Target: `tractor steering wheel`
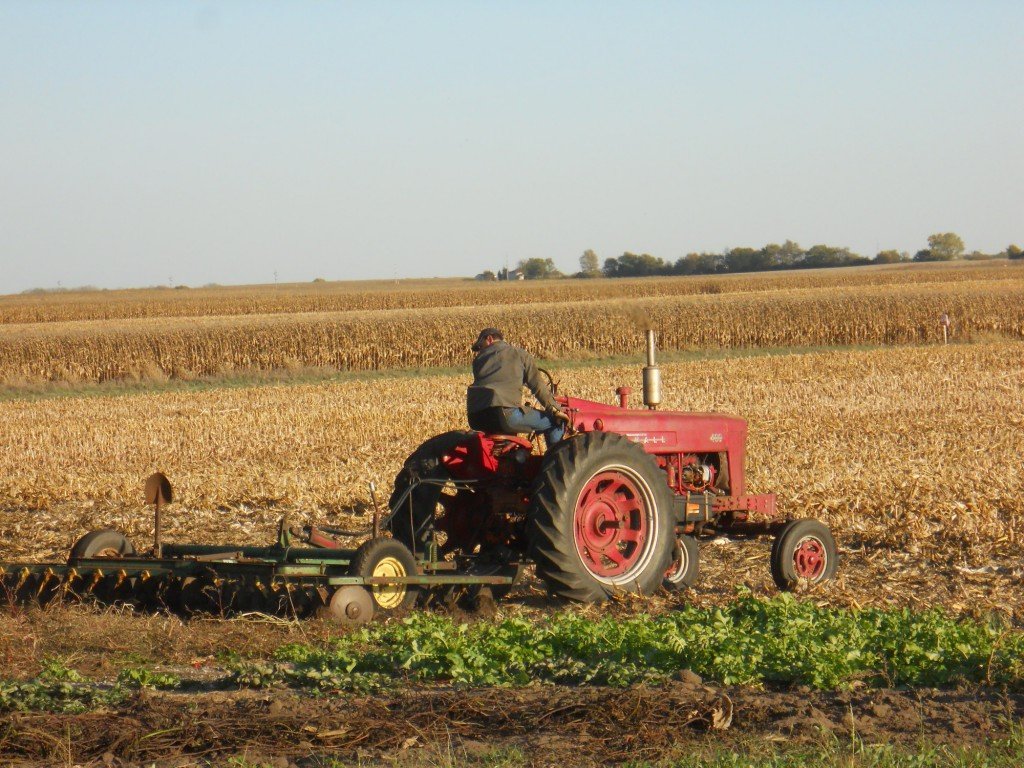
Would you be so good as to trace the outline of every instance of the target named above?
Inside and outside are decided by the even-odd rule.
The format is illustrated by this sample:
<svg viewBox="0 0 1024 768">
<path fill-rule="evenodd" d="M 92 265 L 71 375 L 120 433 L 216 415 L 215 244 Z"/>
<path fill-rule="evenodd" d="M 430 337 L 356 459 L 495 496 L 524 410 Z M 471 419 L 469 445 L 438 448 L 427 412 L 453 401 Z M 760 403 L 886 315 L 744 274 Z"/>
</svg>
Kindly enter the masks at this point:
<svg viewBox="0 0 1024 768">
<path fill-rule="evenodd" d="M 554 381 L 550 372 L 546 369 L 538 367 L 538 371 L 542 374 L 552 394 L 553 395 L 557 395 L 557 382 Z"/>
</svg>

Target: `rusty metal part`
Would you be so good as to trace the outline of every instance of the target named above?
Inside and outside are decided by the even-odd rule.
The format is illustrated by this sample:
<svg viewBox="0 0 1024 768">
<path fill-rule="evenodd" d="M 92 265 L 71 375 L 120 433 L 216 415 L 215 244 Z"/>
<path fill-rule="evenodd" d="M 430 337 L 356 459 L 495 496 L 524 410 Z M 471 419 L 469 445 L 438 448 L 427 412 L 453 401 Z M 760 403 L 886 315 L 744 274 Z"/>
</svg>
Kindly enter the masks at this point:
<svg viewBox="0 0 1024 768">
<path fill-rule="evenodd" d="M 171 485 L 166 476 L 159 471 L 147 478 L 144 489 L 145 503 L 154 505 L 154 553 L 157 558 L 162 557 L 161 526 L 161 510 L 163 506 L 170 503 L 173 499 L 173 493 Z"/>
<path fill-rule="evenodd" d="M 333 549 L 341 548 L 340 542 L 328 533 L 316 526 L 308 526 L 302 529 L 304 539 L 310 546 L 322 548 Z"/>
</svg>

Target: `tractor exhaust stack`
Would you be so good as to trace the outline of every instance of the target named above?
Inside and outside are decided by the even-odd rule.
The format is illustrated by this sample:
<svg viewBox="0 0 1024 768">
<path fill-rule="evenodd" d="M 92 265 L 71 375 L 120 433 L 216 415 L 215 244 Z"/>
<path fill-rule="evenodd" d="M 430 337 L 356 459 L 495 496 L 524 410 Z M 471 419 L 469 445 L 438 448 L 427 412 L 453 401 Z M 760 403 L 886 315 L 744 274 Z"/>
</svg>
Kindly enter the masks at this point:
<svg viewBox="0 0 1024 768">
<path fill-rule="evenodd" d="M 656 366 L 655 353 L 655 331 L 649 328 L 646 332 L 647 348 L 647 364 L 643 370 L 643 402 L 646 407 L 653 410 L 662 402 L 660 369 Z"/>
</svg>

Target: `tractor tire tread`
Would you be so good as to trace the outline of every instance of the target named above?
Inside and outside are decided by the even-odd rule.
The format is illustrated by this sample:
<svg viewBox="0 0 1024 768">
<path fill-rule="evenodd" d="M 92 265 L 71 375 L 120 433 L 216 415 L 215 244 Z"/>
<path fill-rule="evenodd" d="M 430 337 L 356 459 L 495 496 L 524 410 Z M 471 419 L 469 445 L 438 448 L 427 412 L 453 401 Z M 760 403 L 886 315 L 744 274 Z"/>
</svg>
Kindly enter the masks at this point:
<svg viewBox="0 0 1024 768">
<path fill-rule="evenodd" d="M 427 439 L 409 455 L 394 480 L 393 490 L 388 503 L 389 510 L 393 510 L 407 489 L 417 478 L 448 479 L 448 474 L 441 463 L 442 457 L 456 445 L 466 440 L 474 432 L 466 430 L 452 430 Z M 412 493 L 413 519 L 410 524 L 408 513 L 401 509 L 392 519 L 388 527 L 395 539 L 400 541 L 411 550 L 421 552 L 429 545 L 433 516 L 441 488 L 435 485 L 417 487 Z M 410 502 L 406 499 L 405 506 Z"/>
<path fill-rule="evenodd" d="M 618 591 L 633 591 L 648 595 L 660 586 L 672 554 L 673 528 L 670 491 L 655 460 L 638 445 L 624 436 L 615 433 L 593 432 L 566 440 L 547 455 L 533 488 L 530 513 L 531 549 L 538 575 L 545 581 L 551 593 L 565 599 L 586 603 L 606 600 Z M 580 483 L 579 474 L 588 463 L 600 462 L 599 455 L 614 455 L 648 477 L 644 480 L 654 495 L 661 541 L 652 544 L 660 550 L 632 584 L 610 585 L 597 580 L 586 569 L 576 551 L 574 525 L 576 498 L 569 498 L 572 487 Z"/>
</svg>

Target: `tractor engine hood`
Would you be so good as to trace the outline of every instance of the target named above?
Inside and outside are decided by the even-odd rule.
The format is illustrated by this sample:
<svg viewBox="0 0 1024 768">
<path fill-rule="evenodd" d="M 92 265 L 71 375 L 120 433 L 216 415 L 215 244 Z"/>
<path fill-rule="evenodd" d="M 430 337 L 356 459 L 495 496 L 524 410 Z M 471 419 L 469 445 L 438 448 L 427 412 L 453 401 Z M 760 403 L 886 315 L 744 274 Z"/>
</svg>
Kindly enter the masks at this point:
<svg viewBox="0 0 1024 768">
<path fill-rule="evenodd" d="M 575 429 L 581 432 L 602 431 L 619 433 L 644 446 L 647 452 L 655 454 L 690 453 L 711 453 L 744 448 L 747 432 L 747 421 L 735 416 L 716 413 L 693 413 L 627 408 L 570 397 L 559 397 L 560 401 L 571 415 Z"/>
</svg>

